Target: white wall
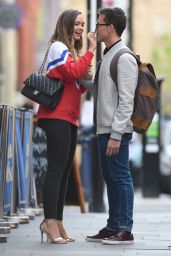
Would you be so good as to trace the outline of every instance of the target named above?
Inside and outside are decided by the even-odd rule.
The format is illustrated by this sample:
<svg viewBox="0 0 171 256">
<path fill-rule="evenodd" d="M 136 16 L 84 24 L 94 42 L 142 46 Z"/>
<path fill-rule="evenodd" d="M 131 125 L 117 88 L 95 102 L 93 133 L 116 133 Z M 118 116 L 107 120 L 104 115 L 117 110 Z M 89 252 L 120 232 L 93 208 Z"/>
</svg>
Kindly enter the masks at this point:
<svg viewBox="0 0 171 256">
<path fill-rule="evenodd" d="M 3 63 L 1 63 L 3 74 L 4 79 L 2 83 L 1 92 L 0 103 L 12 105 L 14 105 L 16 96 L 16 82 L 17 76 L 16 78 L 17 70 L 17 58 L 16 49 L 17 43 L 16 30 L 14 29 L 1 29 L 0 33 L 1 39 L 1 48 L 2 58 L 0 61 Z M 16 2 L 13 0 L 6 0 L 6 2 L 11 3 Z"/>
</svg>

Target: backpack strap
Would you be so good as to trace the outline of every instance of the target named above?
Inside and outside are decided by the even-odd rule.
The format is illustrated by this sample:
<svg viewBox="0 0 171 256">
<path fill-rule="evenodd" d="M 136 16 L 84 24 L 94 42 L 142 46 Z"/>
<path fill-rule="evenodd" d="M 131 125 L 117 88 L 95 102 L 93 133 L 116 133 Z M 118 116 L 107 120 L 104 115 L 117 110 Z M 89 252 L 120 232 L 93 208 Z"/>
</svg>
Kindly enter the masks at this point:
<svg viewBox="0 0 171 256">
<path fill-rule="evenodd" d="M 110 72 L 112 79 L 116 84 L 117 82 L 117 66 L 118 60 L 122 54 L 127 53 L 128 53 L 135 57 L 136 60 L 138 65 L 142 63 L 141 62 L 137 55 L 128 48 L 123 48 L 119 50 L 114 56 L 111 62 L 110 67 Z"/>
</svg>

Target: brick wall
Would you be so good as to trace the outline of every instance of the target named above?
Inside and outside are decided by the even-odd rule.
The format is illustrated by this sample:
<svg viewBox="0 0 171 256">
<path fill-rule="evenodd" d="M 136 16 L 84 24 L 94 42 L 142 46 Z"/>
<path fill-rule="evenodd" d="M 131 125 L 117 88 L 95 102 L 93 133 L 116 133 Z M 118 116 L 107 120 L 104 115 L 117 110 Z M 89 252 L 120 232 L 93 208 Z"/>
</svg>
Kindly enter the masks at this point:
<svg viewBox="0 0 171 256">
<path fill-rule="evenodd" d="M 30 73 L 34 71 L 35 67 L 35 62 L 36 40 L 36 29 L 37 17 L 40 6 L 40 0 L 16 0 L 17 4 L 19 4 L 21 8 L 23 13 L 22 22 L 17 32 L 18 34 L 18 50 L 17 48 L 18 54 L 18 89 L 22 88 L 23 81 Z"/>
</svg>

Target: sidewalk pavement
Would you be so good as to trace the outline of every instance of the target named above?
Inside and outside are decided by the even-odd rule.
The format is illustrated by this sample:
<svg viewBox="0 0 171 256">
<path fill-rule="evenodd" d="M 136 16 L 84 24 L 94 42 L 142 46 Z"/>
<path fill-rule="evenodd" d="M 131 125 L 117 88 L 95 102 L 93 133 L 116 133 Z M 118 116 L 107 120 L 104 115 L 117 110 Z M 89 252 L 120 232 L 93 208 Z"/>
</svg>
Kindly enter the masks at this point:
<svg viewBox="0 0 171 256">
<path fill-rule="evenodd" d="M 40 241 L 40 236 L 39 225 L 42 220 L 43 216 L 36 216 L 34 220 L 30 220 L 30 224 L 19 224 L 19 229 L 12 229 L 10 234 L 8 236 L 7 243 L 0 243 L 0 256 L 57 256 L 55 255 L 63 256 L 83 256 L 87 255 L 92 256 L 101 255 L 132 256 L 136 255 L 141 256 L 153 256 L 151 255 L 160 256 L 171 255 L 171 197 L 163 195 L 156 199 L 145 199 L 141 197 L 141 195 L 136 193 L 135 197 L 134 220 L 134 226 L 133 231 L 135 240 L 133 245 L 106 245 L 99 243 L 85 241 L 85 236 L 97 233 L 97 231 L 105 226 L 107 217 L 107 213 L 92 213 L 80 214 L 80 207 L 70 206 L 65 206 L 64 219 L 65 225 L 70 235 L 76 238 L 76 242 L 64 244 L 65 245 L 51 244 L 44 241 L 43 245 Z"/>
</svg>

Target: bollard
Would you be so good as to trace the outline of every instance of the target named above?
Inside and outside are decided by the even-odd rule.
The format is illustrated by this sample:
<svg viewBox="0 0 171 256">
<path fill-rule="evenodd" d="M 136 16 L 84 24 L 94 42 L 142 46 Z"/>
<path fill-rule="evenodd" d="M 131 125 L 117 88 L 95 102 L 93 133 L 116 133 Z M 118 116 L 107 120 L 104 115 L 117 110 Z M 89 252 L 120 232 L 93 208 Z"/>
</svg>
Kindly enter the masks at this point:
<svg viewBox="0 0 171 256">
<path fill-rule="evenodd" d="M 26 203 L 27 207 L 31 205 L 32 206 L 37 206 L 37 202 L 35 190 L 33 189 L 34 187 L 35 182 L 33 172 L 33 163 L 32 158 L 33 150 L 32 146 L 33 128 L 33 113 L 30 109 L 30 111 L 26 111 L 24 108 L 25 111 L 22 111 L 22 132 L 21 130 L 22 135 L 22 139 L 23 157 L 24 165 L 26 188 Z"/>
<path fill-rule="evenodd" d="M 105 206 L 103 197 L 104 195 L 104 183 L 99 165 L 99 159 L 97 143 L 97 137 L 93 132 L 93 127 L 83 127 L 82 129 L 82 133 L 79 139 L 79 142 L 82 146 L 81 172 L 81 175 L 83 190 L 84 195 L 89 206 L 89 212 L 105 212 Z"/>
<path fill-rule="evenodd" d="M 12 192 L 13 174 L 13 157 L 12 148 L 14 144 L 13 141 L 13 111 L 12 107 L 6 105 L 2 105 L 0 106 L 1 118 L 1 122 L 0 143 L 1 156 L 0 161 L 0 168 L 1 180 L 0 178 L 1 187 L 0 212 L 1 210 L 0 217 L 1 218 L 3 218 L 4 212 L 6 213 L 10 213 L 11 211 Z"/>
<path fill-rule="evenodd" d="M 90 208 L 90 212 L 105 212 L 104 195 L 104 180 L 103 180 L 100 168 L 99 161 L 99 157 L 97 141 L 97 136 L 95 135 L 93 136 L 92 137 L 92 142 L 91 146 L 92 150 L 92 188 L 92 203 Z"/>
<path fill-rule="evenodd" d="M 3 106 L 1 104 L 0 107 L 0 219 L 4 218 L 3 217 L 4 198 L 4 185 L 5 181 L 4 183 L 5 176 L 3 171 L 4 169 L 4 161 L 3 163 L 4 155 L 4 150 L 3 146 L 4 142 L 3 139 L 4 141 L 4 115 L 5 115 Z"/>
<path fill-rule="evenodd" d="M 84 137 L 81 143 L 82 143 L 81 164 L 81 177 L 83 188 L 83 189 L 84 196 L 86 200 L 90 205 L 92 201 L 92 168 L 91 163 L 92 159 L 91 144 L 91 138 L 89 137 Z"/>
<path fill-rule="evenodd" d="M 13 151 L 14 143 L 14 133 L 13 114 L 13 108 L 9 106 L 8 105 L 5 111 L 7 112 L 6 128 L 7 134 L 7 138 L 6 142 L 7 142 L 5 146 L 6 150 L 5 154 L 7 154 L 3 157 L 7 160 L 3 160 L 6 162 L 4 168 L 5 175 L 4 200 L 4 213 L 9 214 L 12 212 L 12 195 L 13 183 L 14 165 L 14 149 Z"/>
<path fill-rule="evenodd" d="M 26 183 L 24 165 L 23 154 L 22 147 L 21 128 L 21 120 L 22 114 L 20 110 L 18 109 L 16 109 L 15 114 L 15 144 L 16 162 L 16 167 L 17 183 L 17 187 L 16 187 L 18 194 L 17 202 L 17 206 L 20 208 L 25 208 L 26 206 Z"/>
<path fill-rule="evenodd" d="M 148 130 L 143 136 L 143 157 L 142 174 L 141 181 L 142 189 L 142 193 L 144 197 L 158 197 L 160 194 L 161 189 L 160 186 L 160 153 L 161 149 L 160 140 L 160 100 L 159 103 L 158 112 L 156 112 L 151 125 Z M 165 79 L 158 79 L 159 91 L 160 95 L 161 85 L 164 80 Z"/>
</svg>

